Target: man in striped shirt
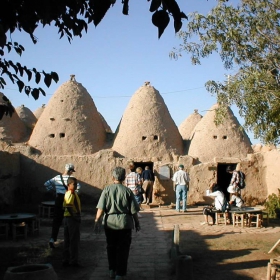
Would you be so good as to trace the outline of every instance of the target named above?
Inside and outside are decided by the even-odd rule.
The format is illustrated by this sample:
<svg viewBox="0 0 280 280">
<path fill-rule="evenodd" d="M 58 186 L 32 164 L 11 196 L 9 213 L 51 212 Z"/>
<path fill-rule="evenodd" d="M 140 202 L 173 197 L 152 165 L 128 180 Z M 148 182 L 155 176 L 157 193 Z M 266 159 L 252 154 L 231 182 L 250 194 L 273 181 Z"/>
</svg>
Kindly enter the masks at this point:
<svg viewBox="0 0 280 280">
<path fill-rule="evenodd" d="M 65 165 L 65 170 L 63 174 L 62 175 L 58 175 L 51 179 L 45 182 L 44 185 L 46 187 L 47 191 L 55 190 L 56 194 L 54 210 L 54 213 L 52 225 L 52 230 L 51 237 L 49 241 L 49 244 L 50 248 L 55 248 L 54 246 L 54 242 L 56 242 L 59 230 L 59 229 L 62 224 L 64 213 L 63 204 L 65 192 L 68 190 L 67 187 L 67 182 L 69 177 L 75 172 L 75 168 L 73 164 L 69 163 Z M 78 192 L 80 188 L 80 184 L 78 183 L 76 192 L 77 191 Z"/>
</svg>

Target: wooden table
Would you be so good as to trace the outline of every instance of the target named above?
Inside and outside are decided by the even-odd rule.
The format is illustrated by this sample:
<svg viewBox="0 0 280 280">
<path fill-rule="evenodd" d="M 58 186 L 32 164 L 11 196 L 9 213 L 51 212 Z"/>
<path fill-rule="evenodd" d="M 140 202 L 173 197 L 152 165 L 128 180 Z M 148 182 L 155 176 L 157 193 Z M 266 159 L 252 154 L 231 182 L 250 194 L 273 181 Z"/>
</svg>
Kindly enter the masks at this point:
<svg viewBox="0 0 280 280">
<path fill-rule="evenodd" d="M 11 213 L 7 214 L 4 214 L 0 215 L 0 221 L 6 224 L 8 224 L 14 240 L 19 236 L 23 236 L 26 240 L 27 236 L 27 232 L 28 226 L 29 223 L 32 227 L 36 218 L 36 214 L 30 213 Z"/>
<path fill-rule="evenodd" d="M 3 222 L 11 224 L 14 223 L 27 222 L 32 220 L 35 219 L 36 215 L 37 214 L 29 213 L 11 213 L 9 214 L 4 214 L 0 215 L 0 221 Z"/>
<path fill-rule="evenodd" d="M 233 227 L 234 226 L 235 226 L 237 222 L 236 219 L 239 218 L 241 219 L 241 222 L 240 222 L 243 228 L 244 225 L 251 226 L 252 223 L 256 223 L 256 227 L 260 227 L 262 226 L 263 214 L 267 214 L 266 212 L 263 211 L 263 209 L 256 207 L 246 207 L 242 208 L 234 207 L 228 212 L 232 214 Z M 256 220 L 256 221 L 253 222 L 252 220 L 255 216 Z M 269 219 L 268 214 L 267 216 L 267 224 Z"/>
</svg>

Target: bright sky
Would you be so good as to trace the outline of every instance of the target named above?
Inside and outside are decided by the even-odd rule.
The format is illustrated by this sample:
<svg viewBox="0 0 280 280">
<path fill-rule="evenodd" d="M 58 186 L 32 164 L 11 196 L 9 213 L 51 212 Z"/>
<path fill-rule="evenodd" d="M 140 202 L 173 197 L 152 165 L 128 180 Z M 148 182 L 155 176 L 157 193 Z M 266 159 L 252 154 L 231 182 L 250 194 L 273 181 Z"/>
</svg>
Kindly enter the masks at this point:
<svg viewBox="0 0 280 280">
<path fill-rule="evenodd" d="M 35 67 L 38 71 L 45 70 L 45 72 L 56 71 L 60 79 L 58 83 L 53 83 L 48 89 L 42 82 L 40 86 L 46 91 L 46 96 L 41 95 L 37 101 L 23 93 L 18 92 L 17 85 L 9 84 L 3 92 L 12 102 L 15 108 L 23 104 L 32 111 L 47 103 L 58 87 L 70 79 L 71 74 L 76 74 L 76 81 L 82 84 L 92 97 L 97 109 L 103 116 L 114 132 L 125 110 L 132 95 L 148 80 L 159 91 L 163 98 L 175 123 L 179 126 L 196 108 L 202 116 L 217 101 L 205 89 L 204 84 L 209 80 L 221 81 L 226 79 L 226 72 L 217 54 L 209 59 L 202 60 L 202 66 L 193 66 L 188 55 L 184 54 L 179 60 L 173 60 L 169 58 L 169 54 L 173 47 L 178 47 L 181 41 L 175 34 L 172 19 L 162 36 L 158 40 L 158 31 L 151 21 L 152 15 L 149 11 L 150 1 L 130 1 L 129 17 L 122 15 L 122 8 L 121 1 L 117 0 L 116 4 L 109 10 L 101 22 L 96 28 L 92 24 L 82 38 L 76 37 L 70 45 L 66 38 L 59 39 L 56 28 L 51 27 L 39 28 L 34 32 L 39 41 L 35 46 L 27 35 L 19 33 L 13 35 L 12 39 L 23 45 L 26 50 L 21 57 L 15 54 L 9 54 L 4 58 L 17 61 L 29 68 Z M 195 11 L 206 13 L 216 4 L 216 0 L 176 0 L 185 14 Z M 244 121 L 239 117 L 237 109 L 231 108 L 242 125 Z M 254 139 L 252 134 L 247 132 L 253 144 L 261 142 Z M 186 19 L 183 23 L 183 29 L 187 22 Z M 230 0 L 236 4 L 239 0 Z"/>
</svg>

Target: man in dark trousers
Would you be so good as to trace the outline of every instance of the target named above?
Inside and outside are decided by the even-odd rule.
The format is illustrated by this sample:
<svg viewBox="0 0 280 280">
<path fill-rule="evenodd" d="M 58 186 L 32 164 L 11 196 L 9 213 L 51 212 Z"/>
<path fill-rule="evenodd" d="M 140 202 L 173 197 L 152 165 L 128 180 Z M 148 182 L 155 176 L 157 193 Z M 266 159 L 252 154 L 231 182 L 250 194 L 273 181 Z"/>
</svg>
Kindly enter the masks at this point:
<svg viewBox="0 0 280 280">
<path fill-rule="evenodd" d="M 65 165 L 65 169 L 63 174 L 62 175 L 58 175 L 51 179 L 45 182 L 44 185 L 46 187 L 47 191 L 55 190 L 56 194 L 54 210 L 54 213 L 52 225 L 52 230 L 51 237 L 49 241 L 49 247 L 51 248 L 55 248 L 54 244 L 57 240 L 58 232 L 59 234 L 59 229 L 62 224 L 64 213 L 63 204 L 65 192 L 68 190 L 67 183 L 69 177 L 72 176 L 73 172 L 75 172 L 75 168 L 73 164 L 69 163 Z M 80 186 L 78 182 L 76 192 L 78 192 L 80 188 Z"/>
<path fill-rule="evenodd" d="M 154 176 L 153 172 L 149 169 L 149 166 L 146 166 L 144 171 L 142 172 L 141 177 L 143 183 L 142 187 L 144 191 L 143 195 L 143 199 L 142 204 L 143 204 L 147 203 L 145 204 L 149 205 L 150 201 L 151 203 L 152 195 L 154 180 Z"/>
</svg>

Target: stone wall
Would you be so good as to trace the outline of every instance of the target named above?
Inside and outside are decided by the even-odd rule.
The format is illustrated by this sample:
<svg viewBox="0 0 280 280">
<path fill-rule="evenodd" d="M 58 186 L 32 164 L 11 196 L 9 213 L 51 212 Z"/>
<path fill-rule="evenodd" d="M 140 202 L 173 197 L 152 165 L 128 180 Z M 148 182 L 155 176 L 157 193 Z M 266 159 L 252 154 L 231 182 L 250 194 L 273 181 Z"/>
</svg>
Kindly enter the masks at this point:
<svg viewBox="0 0 280 280">
<path fill-rule="evenodd" d="M 121 166 L 128 170 L 128 162 L 133 161 L 141 162 L 141 158 L 134 159 L 130 159 L 122 157 L 111 149 L 103 150 L 91 155 L 77 156 L 68 155 L 64 156 L 56 156 L 42 155 L 38 154 L 28 146 L 23 145 L 21 146 L 11 146 L 1 147 L 0 156 L 0 209 L 6 209 L 21 205 L 24 206 L 22 210 L 37 209 L 39 203 L 44 200 L 48 200 L 53 198 L 52 194 L 47 194 L 43 183 L 53 177 L 63 172 L 65 164 L 70 162 L 74 164 L 76 168 L 75 175 L 82 186 L 80 195 L 84 205 L 88 205 L 95 207 L 102 190 L 105 186 L 112 183 L 111 173 L 114 166 Z M 217 180 L 217 167 L 218 163 L 225 163 L 238 162 L 238 159 L 223 158 L 213 159 L 213 162 L 198 164 L 195 159 L 189 156 L 173 156 L 164 161 L 153 158 L 149 159 L 147 158 L 142 162 L 153 162 L 156 178 L 154 186 L 153 202 L 157 205 L 163 204 L 168 205 L 175 203 L 175 194 L 173 190 L 173 183 L 171 179 L 179 164 L 184 164 L 185 168 L 190 173 L 190 189 L 188 195 L 188 204 L 208 204 L 213 201 L 205 196 L 206 190 L 211 184 Z M 280 167 L 280 154 L 279 150 L 275 149 L 270 151 L 251 154 L 244 159 L 240 160 L 239 165 L 246 175 L 246 188 L 242 191 L 242 195 L 248 204 L 256 204 L 263 203 L 267 196 L 272 193 L 278 193 L 280 178 L 279 165 Z M 162 180 L 159 173 L 162 166 L 167 166 L 170 171 L 169 177 Z"/>
<path fill-rule="evenodd" d="M 0 151 L 0 211 L 2 212 L 5 210 L 11 210 L 15 202 L 15 198 L 18 197 L 20 198 L 20 193 L 15 192 L 20 185 L 20 153 L 10 153 L 6 151 Z"/>
</svg>

